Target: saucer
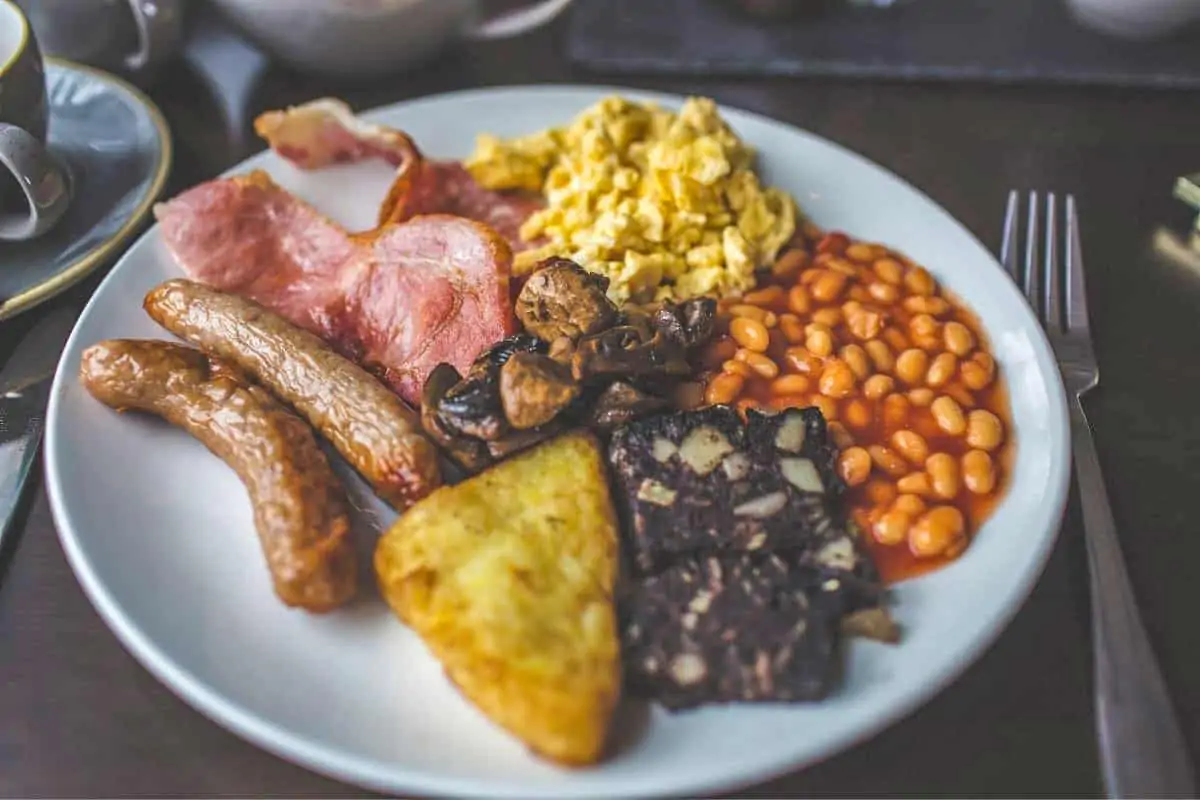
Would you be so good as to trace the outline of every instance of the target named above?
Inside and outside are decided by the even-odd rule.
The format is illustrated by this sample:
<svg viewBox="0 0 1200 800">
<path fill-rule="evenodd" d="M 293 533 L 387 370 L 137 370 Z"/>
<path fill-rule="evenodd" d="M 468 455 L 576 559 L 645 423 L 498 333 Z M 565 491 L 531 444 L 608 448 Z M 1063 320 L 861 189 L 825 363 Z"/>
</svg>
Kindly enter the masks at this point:
<svg viewBox="0 0 1200 800">
<path fill-rule="evenodd" d="M 69 287 L 109 261 L 145 220 L 166 182 L 172 161 L 172 141 L 165 117 L 149 98 L 125 81 L 100 70 L 55 58 L 46 58 L 46 70 L 50 150 L 69 170 L 75 192 L 70 206 L 52 230 L 32 241 L 0 245 L 0 319 L 7 318 L 45 301 Z"/>
</svg>

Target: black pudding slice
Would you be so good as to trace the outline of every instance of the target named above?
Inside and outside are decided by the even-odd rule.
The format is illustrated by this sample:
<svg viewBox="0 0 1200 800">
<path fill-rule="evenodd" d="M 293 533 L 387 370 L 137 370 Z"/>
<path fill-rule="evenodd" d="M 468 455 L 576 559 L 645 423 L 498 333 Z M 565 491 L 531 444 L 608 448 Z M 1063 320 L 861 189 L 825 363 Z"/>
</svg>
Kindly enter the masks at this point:
<svg viewBox="0 0 1200 800">
<path fill-rule="evenodd" d="M 843 569 L 853 569 L 860 557 L 857 547 L 844 548 L 848 540 L 832 510 L 844 487 L 835 471 L 836 451 L 828 441 L 824 420 L 818 409 L 791 409 L 772 416 L 751 411 L 746 426 L 731 407 L 717 406 L 696 411 L 663 414 L 626 424 L 613 434 L 608 453 L 616 481 L 616 492 L 635 572 L 649 575 L 683 557 L 707 554 L 804 549 L 817 561 L 826 560 Z M 834 546 L 822 555 L 826 543 Z"/>
<path fill-rule="evenodd" d="M 622 608 L 622 642 L 627 684 L 633 693 L 653 698 L 669 709 L 680 710 L 708 703 L 815 701 L 826 696 L 839 675 L 838 645 L 846 598 L 837 579 L 823 577 L 819 571 L 770 553 L 700 558 L 683 561 L 632 586 Z"/>
</svg>

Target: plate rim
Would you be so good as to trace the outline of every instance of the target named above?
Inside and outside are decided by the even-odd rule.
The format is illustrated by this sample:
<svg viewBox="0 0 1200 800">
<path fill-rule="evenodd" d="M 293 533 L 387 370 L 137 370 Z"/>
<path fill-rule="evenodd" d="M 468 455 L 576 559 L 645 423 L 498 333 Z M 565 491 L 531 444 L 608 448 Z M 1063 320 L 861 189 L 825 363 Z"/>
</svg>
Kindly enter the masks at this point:
<svg viewBox="0 0 1200 800">
<path fill-rule="evenodd" d="M 1062 435 L 1050 441 L 1051 471 L 1046 506 L 1047 532 L 1038 539 L 1027 572 L 1009 584 L 992 622 L 917 689 L 910 690 L 867 723 L 838 737 L 830 737 L 803 756 L 778 757 L 766 763 L 743 764 L 727 770 L 719 777 L 685 775 L 651 783 L 635 777 L 616 784 L 573 786 L 566 782 L 524 787 L 491 785 L 485 779 L 449 777 L 395 766 L 385 767 L 375 760 L 317 743 L 235 704 L 159 651 L 152 640 L 130 620 L 85 559 L 74 532 L 62 523 L 69 516 L 57 466 L 56 445 L 62 382 L 71 378 L 63 359 L 56 371 L 47 413 L 45 475 L 48 497 L 57 533 L 70 566 L 91 604 L 128 652 L 165 687 L 192 708 L 245 741 L 302 768 L 349 785 L 390 793 L 420 792 L 440 796 L 490 796 L 500 798 L 594 798 L 688 796 L 733 791 L 803 770 L 862 743 L 911 715 L 957 680 L 1005 631 L 1041 577 L 1060 534 L 1071 478 L 1070 432 L 1066 393 L 1048 340 L 1039 323 L 1031 337 L 1054 370 L 1043 370 L 1049 390 L 1049 410 Z M 419 96 L 354 112 L 370 122 L 400 110 L 411 111 L 422 104 L 500 94 L 615 93 L 635 99 L 678 104 L 689 95 L 605 84 L 545 83 L 479 87 Z M 836 151 L 909 190 L 943 214 L 946 221 L 975 243 L 1003 274 L 1003 270 L 993 252 L 955 216 L 909 180 L 852 149 L 795 124 L 710 97 L 724 110 L 732 110 L 759 123 L 777 127 Z M 277 156 L 268 148 L 235 164 L 215 178 L 241 174 Z M 81 320 L 130 256 L 127 251 L 97 288 L 80 315 Z M 150 226 L 129 249 L 140 246 L 157 232 L 158 222 Z M 63 350 L 74 350 L 78 325 Z M 1058 475 L 1054 474 L 1055 453 L 1059 456 Z M 1014 283 L 1009 289 L 1025 301 Z"/>
<path fill-rule="evenodd" d="M 86 74 L 125 92 L 145 111 L 156 131 L 160 144 L 160 153 L 149 189 L 118 230 L 109 237 L 78 257 L 55 274 L 0 302 L 0 321 L 14 317 L 48 301 L 73 286 L 98 268 L 117 252 L 143 222 L 165 187 L 173 165 L 173 138 L 168 124 L 160 108 L 142 91 L 127 80 L 106 71 L 60 57 L 48 56 L 44 58 L 45 65 Z"/>
</svg>

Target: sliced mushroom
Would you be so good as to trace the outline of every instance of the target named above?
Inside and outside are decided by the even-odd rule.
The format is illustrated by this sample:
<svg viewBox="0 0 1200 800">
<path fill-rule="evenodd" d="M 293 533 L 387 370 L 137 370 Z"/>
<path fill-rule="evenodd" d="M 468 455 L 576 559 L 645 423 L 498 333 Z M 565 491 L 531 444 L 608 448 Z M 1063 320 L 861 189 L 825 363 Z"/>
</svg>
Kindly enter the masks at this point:
<svg viewBox="0 0 1200 800">
<path fill-rule="evenodd" d="M 668 407 L 667 399 L 647 393 L 624 381 L 617 381 L 608 386 L 596 399 L 591 414 L 591 421 L 594 426 L 603 429 L 609 429 Z"/>
<path fill-rule="evenodd" d="M 421 418 L 424 430 L 449 456 L 463 468 L 472 473 L 479 471 L 488 465 L 491 459 L 486 447 L 481 441 L 470 437 L 451 435 L 440 422 L 438 411 L 440 402 L 446 392 L 461 380 L 461 376 L 451 364 L 443 363 L 434 368 L 426 380 L 422 393 Z"/>
<path fill-rule="evenodd" d="M 685 377 L 692 373 L 682 347 L 660 332 L 654 331 L 649 335 L 637 325 L 623 325 L 611 328 L 600 333 L 580 340 L 572 360 L 573 373 L 579 381 L 638 376 L 662 376 Z"/>
<path fill-rule="evenodd" d="M 519 334 L 502 340 L 480 355 L 473 363 L 466 377 L 444 394 L 437 406 L 438 420 L 450 435 L 470 436 L 488 442 L 496 441 L 507 433 L 510 428 L 502 406 L 499 383 L 501 367 L 516 353 L 535 353 L 544 351 L 545 345 L 531 336 Z"/>
<path fill-rule="evenodd" d="M 573 339 L 598 332 L 610 326 L 617 318 L 617 308 L 606 295 L 609 282 L 607 278 L 588 272 L 572 261 L 562 258 L 551 258 L 545 260 L 526 282 L 516 301 L 515 311 L 526 331 L 548 342 L 563 337 Z"/>
<path fill-rule="evenodd" d="M 711 298 L 703 297 L 688 300 L 678 304 L 664 304 L 657 309 L 653 316 L 653 325 L 685 349 L 691 349 L 710 341 L 715 329 L 717 302 Z"/>
<path fill-rule="evenodd" d="M 546 355 L 534 353 L 514 353 L 500 369 L 500 397 L 505 416 L 513 428 L 523 431 L 546 424 L 571 403 L 580 394 L 580 386 L 572 377 L 569 369 Z"/>
</svg>

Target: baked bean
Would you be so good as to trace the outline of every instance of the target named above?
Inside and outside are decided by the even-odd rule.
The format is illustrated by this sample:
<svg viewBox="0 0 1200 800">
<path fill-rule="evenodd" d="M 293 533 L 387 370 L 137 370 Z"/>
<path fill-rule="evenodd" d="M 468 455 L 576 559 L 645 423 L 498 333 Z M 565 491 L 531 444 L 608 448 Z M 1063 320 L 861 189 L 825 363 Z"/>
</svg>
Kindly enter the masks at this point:
<svg viewBox="0 0 1200 800">
<path fill-rule="evenodd" d="M 912 524 L 912 517 L 902 509 L 893 508 L 882 515 L 872 527 L 872 533 L 876 541 L 884 545 L 897 545 L 904 541 Z"/>
<path fill-rule="evenodd" d="M 903 395 L 897 394 L 891 394 L 884 398 L 882 409 L 883 422 L 887 428 L 902 427 L 907 421 L 911 402 Z"/>
<path fill-rule="evenodd" d="M 922 350 L 911 348 L 902 352 L 897 359 L 895 365 L 896 376 L 901 380 L 910 385 L 917 385 L 923 383 L 928 367 L 928 355 Z"/>
<path fill-rule="evenodd" d="M 893 354 L 887 343 L 877 339 L 872 339 L 864 343 L 864 347 L 876 370 L 881 373 L 888 373 L 892 371 L 894 367 L 895 359 Z"/>
<path fill-rule="evenodd" d="M 903 512 L 913 517 L 920 515 L 926 508 L 925 502 L 917 494 L 901 493 L 897 497 L 893 504 L 893 508 Z"/>
<path fill-rule="evenodd" d="M 799 315 L 806 315 L 811 309 L 811 299 L 808 291 L 806 287 L 801 285 L 797 285 L 788 290 L 787 304 L 789 309 L 792 313 Z"/>
<path fill-rule="evenodd" d="M 828 326 L 818 323 L 812 323 L 805 327 L 805 346 L 809 352 L 819 357 L 826 357 L 832 354 L 834 346 L 832 332 Z"/>
<path fill-rule="evenodd" d="M 901 352 L 909 348 L 910 344 L 906 335 L 900 329 L 890 326 L 882 330 L 882 338 L 891 349 L 896 352 Z"/>
<path fill-rule="evenodd" d="M 852 370 L 858 380 L 862 380 L 866 378 L 870 375 L 870 363 L 865 350 L 860 346 L 856 344 L 848 344 L 839 351 L 840 356 Z"/>
<path fill-rule="evenodd" d="M 941 388 L 942 392 L 951 397 L 963 407 L 968 409 L 975 406 L 975 399 L 967 389 L 958 382 L 952 382 Z"/>
<path fill-rule="evenodd" d="M 898 480 L 897 487 L 901 492 L 912 495 L 923 496 L 930 496 L 932 492 L 932 488 L 929 475 L 924 472 L 913 472 L 903 477 Z"/>
<path fill-rule="evenodd" d="M 852 335 L 861 340 L 871 340 L 879 336 L 884 324 L 884 318 L 879 312 L 859 306 L 853 315 L 843 311 L 846 315 L 846 323 Z"/>
<path fill-rule="evenodd" d="M 744 378 L 749 378 L 754 376 L 755 372 L 746 362 L 735 359 L 730 359 L 722 364 L 722 369 L 724 372 L 741 375 Z"/>
<path fill-rule="evenodd" d="M 831 358 L 826 361 L 821 373 L 818 384 L 821 395 L 832 398 L 843 398 L 848 396 L 854 391 L 855 383 L 855 377 L 853 372 L 845 362 L 837 358 Z"/>
<path fill-rule="evenodd" d="M 875 261 L 873 265 L 873 269 L 880 279 L 886 283 L 899 286 L 903 278 L 903 267 L 899 262 L 892 258 L 883 258 Z"/>
<path fill-rule="evenodd" d="M 871 376 L 864 381 L 862 389 L 864 396 L 870 399 L 875 400 L 881 399 L 890 393 L 894 387 L 894 381 L 891 376 L 880 374 L 876 374 Z"/>
<path fill-rule="evenodd" d="M 816 406 L 821 412 L 826 421 L 832 421 L 838 419 L 839 409 L 837 401 L 832 398 L 819 394 L 811 397 L 811 405 Z"/>
<path fill-rule="evenodd" d="M 748 350 L 761 353 L 767 350 L 770 340 L 768 331 L 761 321 L 743 317 L 737 317 L 730 324 L 730 334 L 737 343 Z"/>
<path fill-rule="evenodd" d="M 957 357 L 953 353 L 945 352 L 935 357 L 930 365 L 926 375 L 926 383 L 932 387 L 940 387 L 946 384 L 956 374 L 958 365 Z"/>
<path fill-rule="evenodd" d="M 732 373 L 721 373 L 714 377 L 709 383 L 706 389 L 705 399 L 707 403 L 714 405 L 731 403 L 743 389 L 745 379 L 740 375 Z"/>
<path fill-rule="evenodd" d="M 865 494 L 869 502 L 876 507 L 885 508 L 891 504 L 897 496 L 897 491 L 895 485 L 888 481 L 880 479 L 875 479 L 868 482 L 865 488 Z"/>
<path fill-rule="evenodd" d="M 847 424 L 857 429 L 864 429 L 871 425 L 872 419 L 872 412 L 868 404 L 859 399 L 853 399 L 847 403 L 843 411 L 843 417 Z"/>
<path fill-rule="evenodd" d="M 986 451 L 994 450 L 999 446 L 1003 438 L 1003 430 L 1001 422 L 995 414 L 985 409 L 976 409 L 969 412 L 967 419 L 966 442 L 973 448 Z"/>
<path fill-rule="evenodd" d="M 810 385 L 810 381 L 805 375 L 795 374 L 780 377 L 773 381 L 771 385 L 771 392 L 776 395 L 803 394 L 809 391 Z"/>
<path fill-rule="evenodd" d="M 930 273 L 922 267 L 918 266 L 914 266 L 907 271 L 904 277 L 904 283 L 907 289 L 914 295 L 928 296 L 934 294 L 936 287 L 936 283 Z"/>
<path fill-rule="evenodd" d="M 814 281 L 811 287 L 812 299 L 827 303 L 835 300 L 842 294 L 847 282 L 847 276 L 835 271 L 827 270 Z"/>
<path fill-rule="evenodd" d="M 730 338 L 722 337 L 710 343 L 705 349 L 701 357 L 703 364 L 711 368 L 716 366 L 733 357 L 737 349 L 737 344 Z"/>
<path fill-rule="evenodd" d="M 776 378 L 779 374 L 779 366 L 775 361 L 766 355 L 748 350 L 741 350 L 738 355 L 740 360 L 745 363 L 760 376 L 768 380 Z"/>
<path fill-rule="evenodd" d="M 818 253 L 827 253 L 840 254 L 844 252 L 846 248 L 850 243 L 849 237 L 845 234 L 840 232 L 831 232 L 823 235 L 816 245 L 816 249 Z"/>
<path fill-rule="evenodd" d="M 995 359 L 989 354 L 981 351 L 973 354 L 969 360 L 963 362 L 960 367 L 960 371 L 963 383 L 970 389 L 977 391 L 984 389 L 993 381 L 995 373 Z"/>
<path fill-rule="evenodd" d="M 763 315 L 762 323 L 769 329 L 775 328 L 778 322 L 778 316 L 773 312 L 768 310 Z"/>
<path fill-rule="evenodd" d="M 909 466 L 900 455 L 888 447 L 881 445 L 872 445 L 867 448 L 872 462 L 888 475 L 898 478 L 909 472 Z"/>
<path fill-rule="evenodd" d="M 995 468 L 992 460 L 988 453 L 982 450 L 973 449 L 963 455 L 961 461 L 962 480 L 967 490 L 975 494 L 987 494 L 993 491 L 997 480 Z"/>
<path fill-rule="evenodd" d="M 943 336 L 946 349 L 957 356 L 962 357 L 968 354 L 975 346 L 974 336 L 966 325 L 956 321 L 951 321 L 946 323 L 943 329 Z"/>
<path fill-rule="evenodd" d="M 836 307 L 828 307 L 819 309 L 813 312 L 811 316 L 813 322 L 827 326 L 831 328 L 835 327 L 842 322 L 843 316 L 841 310 Z"/>
<path fill-rule="evenodd" d="M 839 258 L 829 258 L 825 263 L 826 267 L 831 270 L 851 278 L 857 277 L 859 269 L 852 262 Z"/>
<path fill-rule="evenodd" d="M 811 374 L 821 369 L 822 360 L 802 347 L 789 347 L 785 352 L 785 360 L 795 372 L 803 374 Z"/>
<path fill-rule="evenodd" d="M 966 430 L 966 419 L 962 409 L 958 402 L 948 396 L 943 395 L 933 401 L 930 408 L 938 427 L 946 433 L 952 435 L 960 435 Z"/>
<path fill-rule="evenodd" d="M 783 302 L 785 299 L 785 291 L 781 286 L 774 285 L 764 288 L 746 293 L 742 298 L 745 303 L 757 306 L 768 306 Z"/>
<path fill-rule="evenodd" d="M 928 444 L 920 434 L 909 430 L 898 430 L 893 433 L 891 439 L 892 447 L 912 463 L 919 466 L 924 464 L 929 454 Z"/>
<path fill-rule="evenodd" d="M 903 302 L 903 307 L 912 314 L 926 314 L 936 317 L 947 313 L 951 310 L 951 306 L 945 299 L 935 296 L 924 296 L 919 295 L 906 298 Z"/>
<path fill-rule="evenodd" d="M 933 390 L 927 387 L 918 387 L 909 391 L 907 395 L 913 406 L 925 408 L 931 405 L 935 397 Z"/>
<path fill-rule="evenodd" d="M 827 430 L 830 438 L 839 450 L 844 450 L 854 445 L 854 441 L 853 437 L 844 425 L 839 422 L 830 422 L 827 426 Z"/>
<path fill-rule="evenodd" d="M 911 552 L 918 557 L 933 557 L 944 554 L 960 539 L 965 536 L 965 521 L 961 511 L 953 506 L 937 506 L 919 517 L 909 530 L 908 541 Z"/>
<path fill-rule="evenodd" d="M 809 263 L 809 257 L 807 252 L 799 248 L 793 248 L 781 254 L 775 261 L 771 270 L 774 277 L 779 278 L 789 278 L 795 275 Z"/>
<path fill-rule="evenodd" d="M 878 248 L 869 244 L 863 243 L 855 243 L 848 246 L 845 251 L 846 256 L 860 262 L 867 262 L 873 259 L 877 252 Z"/>
<path fill-rule="evenodd" d="M 805 336 L 804 329 L 804 324 L 799 317 L 794 314 L 788 313 L 780 314 L 779 321 L 779 327 L 786 340 L 790 344 L 798 344 L 804 341 Z"/>
<path fill-rule="evenodd" d="M 960 475 L 957 461 L 950 455 L 946 453 L 934 453 L 928 457 L 925 463 L 925 469 L 929 476 L 930 484 L 933 494 L 943 499 L 950 500 L 955 498 L 959 492 Z"/>
<path fill-rule="evenodd" d="M 922 313 L 912 317 L 909 322 L 909 330 L 914 339 L 936 337 L 940 340 L 940 325 L 934 317 L 928 314 Z"/>
<path fill-rule="evenodd" d="M 899 291 L 895 286 L 881 281 L 871 282 L 867 288 L 867 292 L 871 298 L 881 303 L 889 305 L 893 303 L 898 299 Z"/>
<path fill-rule="evenodd" d="M 804 270 L 799 277 L 799 284 L 806 286 L 810 286 L 821 275 L 823 271 L 821 268 L 814 267 Z"/>
<path fill-rule="evenodd" d="M 838 473 L 842 480 L 849 486 L 856 486 L 866 482 L 871 469 L 871 459 L 867 450 L 861 447 L 850 447 L 840 453 L 838 459 Z"/>
<path fill-rule="evenodd" d="M 735 318 L 744 318 L 754 320 L 760 322 L 764 322 L 767 311 L 759 306 L 743 303 L 730 306 L 728 310 Z"/>
</svg>

